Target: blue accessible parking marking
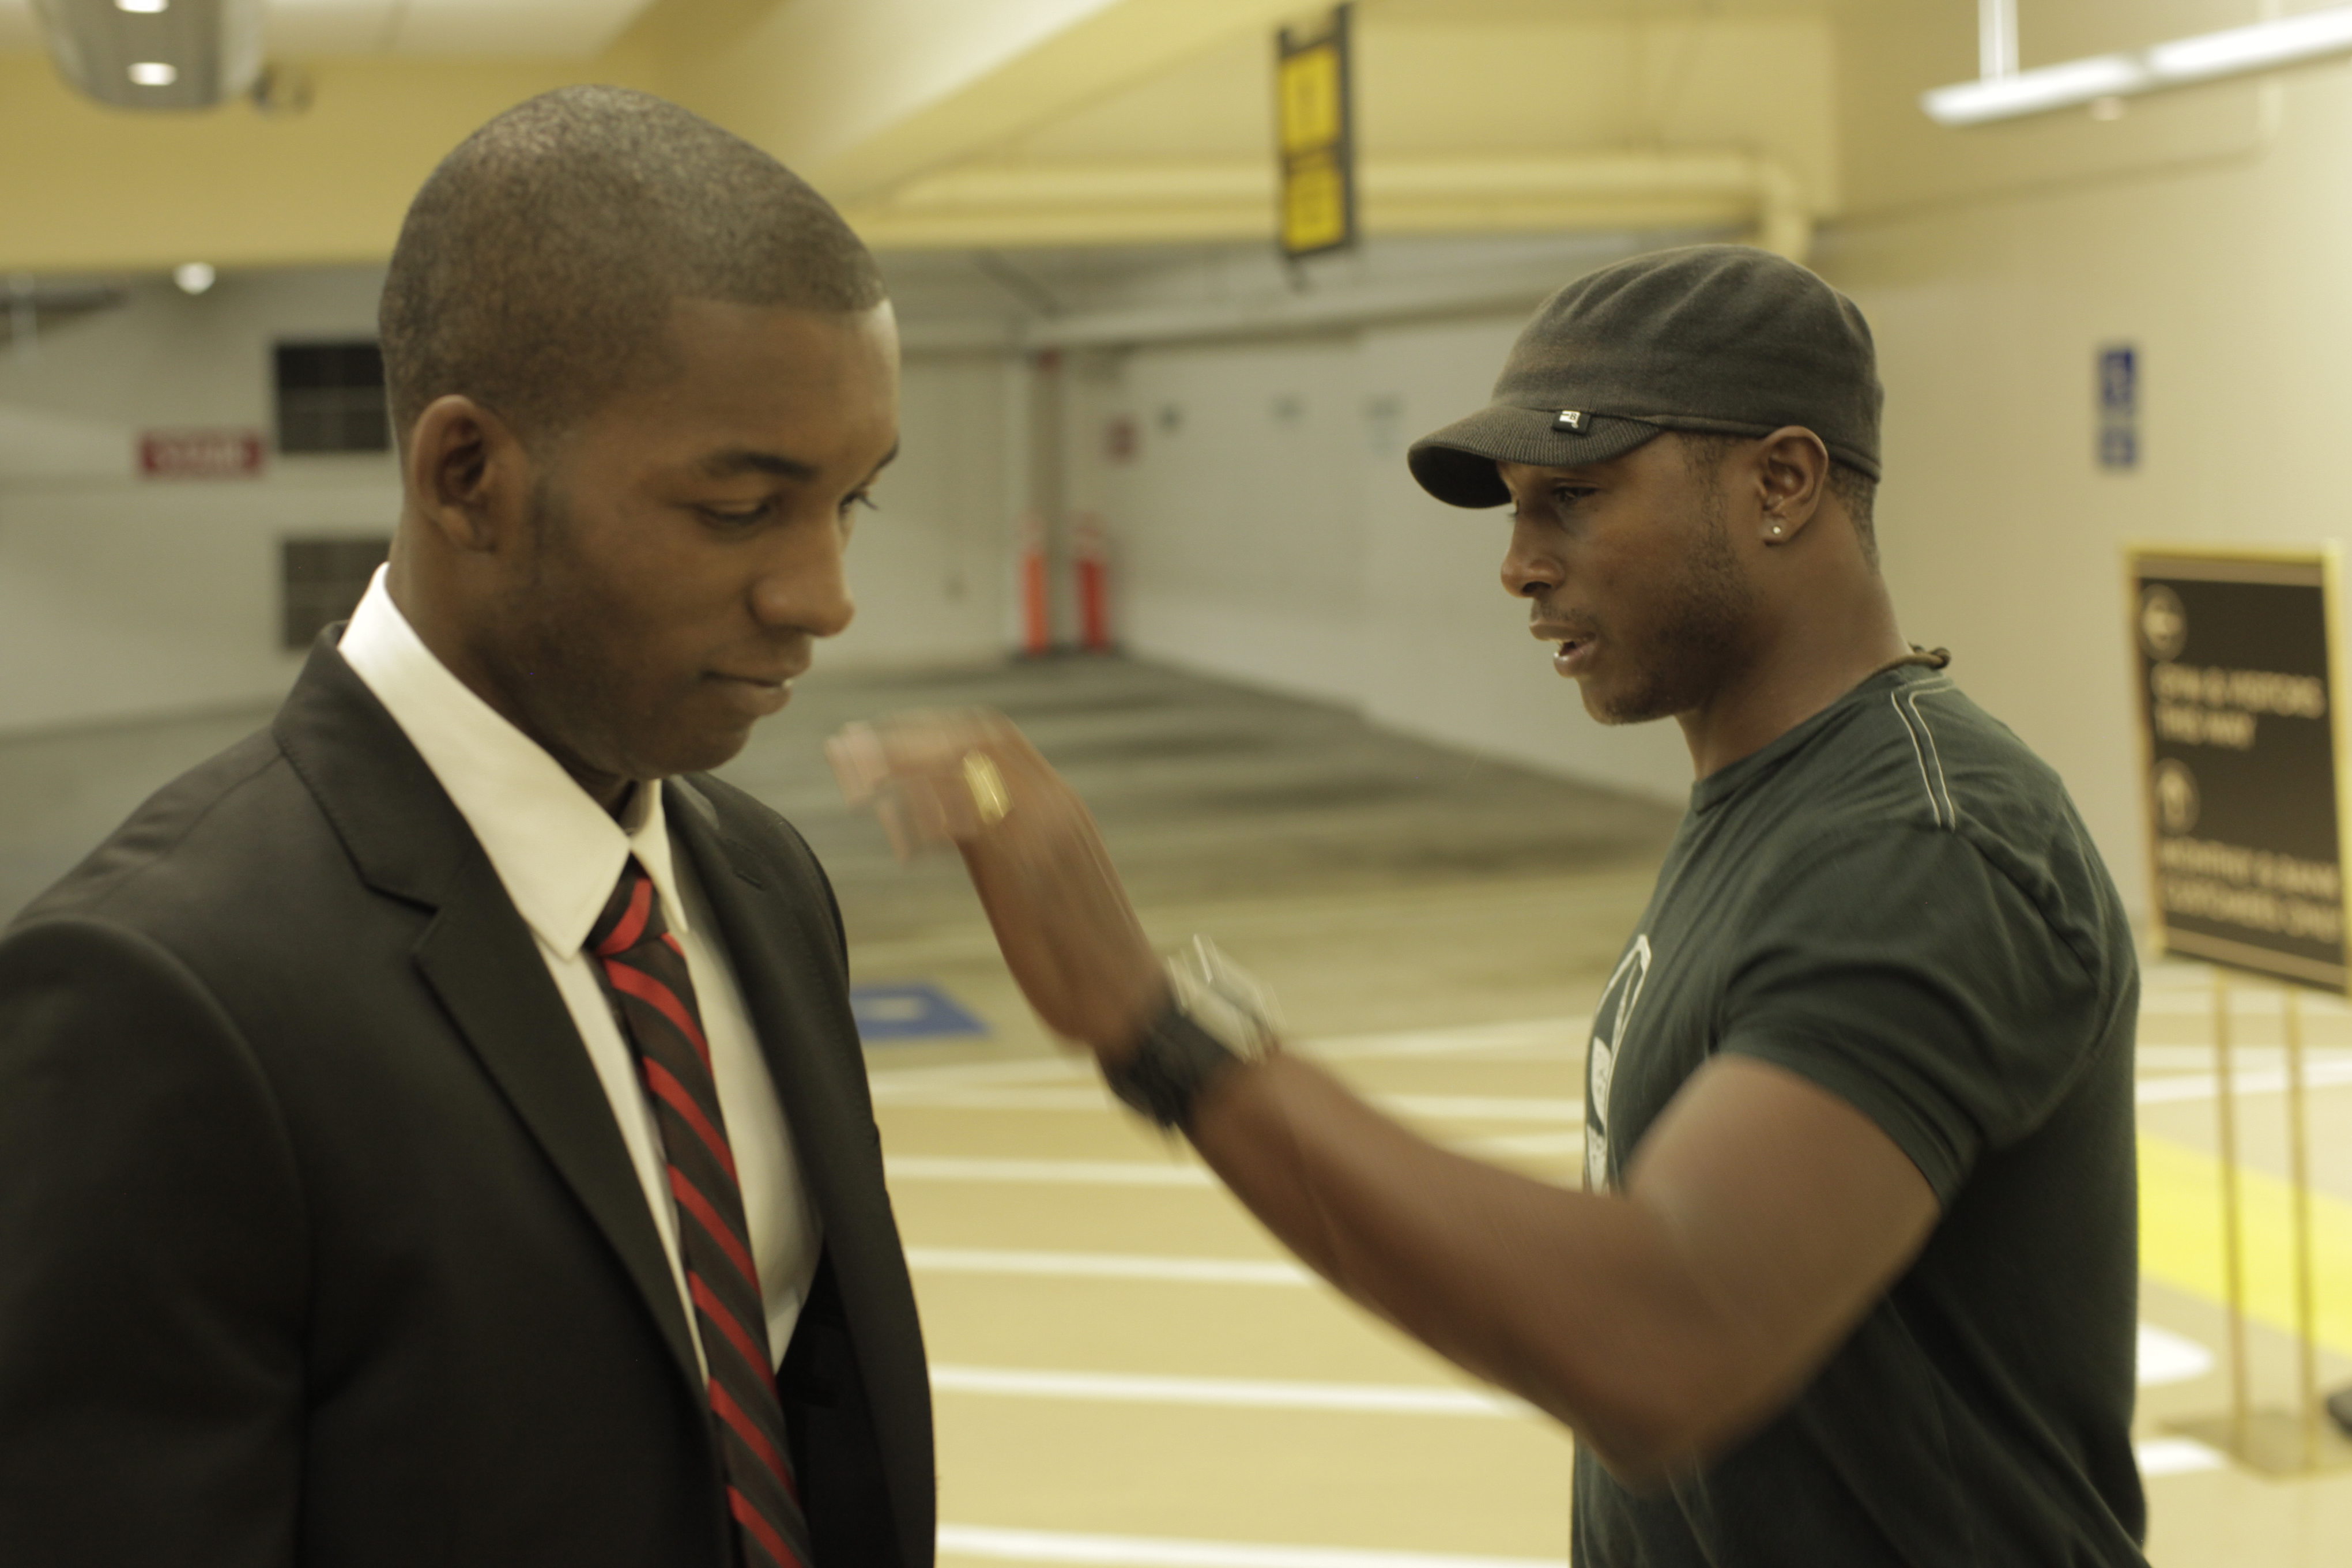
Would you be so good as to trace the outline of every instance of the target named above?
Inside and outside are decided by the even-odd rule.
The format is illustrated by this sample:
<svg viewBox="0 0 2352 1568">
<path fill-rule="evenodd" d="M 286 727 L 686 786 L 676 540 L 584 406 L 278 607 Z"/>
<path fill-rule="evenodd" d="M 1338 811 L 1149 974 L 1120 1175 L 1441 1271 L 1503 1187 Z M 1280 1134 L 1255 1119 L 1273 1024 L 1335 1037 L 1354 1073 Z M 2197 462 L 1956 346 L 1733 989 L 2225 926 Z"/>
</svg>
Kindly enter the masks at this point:
<svg viewBox="0 0 2352 1568">
<path fill-rule="evenodd" d="M 920 983 L 852 986 L 851 994 L 852 1012 L 863 1043 L 872 1045 L 915 1039 L 988 1035 L 988 1026 L 935 985 Z"/>
</svg>

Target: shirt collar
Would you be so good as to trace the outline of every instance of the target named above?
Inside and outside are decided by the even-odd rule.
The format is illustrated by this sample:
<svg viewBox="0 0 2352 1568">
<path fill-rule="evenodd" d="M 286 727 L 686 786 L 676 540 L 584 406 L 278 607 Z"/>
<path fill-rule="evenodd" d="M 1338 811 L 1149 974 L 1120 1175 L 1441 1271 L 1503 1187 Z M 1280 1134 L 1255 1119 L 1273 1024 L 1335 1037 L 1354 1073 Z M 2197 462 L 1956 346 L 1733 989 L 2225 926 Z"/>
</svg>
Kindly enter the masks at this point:
<svg viewBox="0 0 2352 1568">
<path fill-rule="evenodd" d="M 459 680 L 425 646 L 388 594 L 387 569 L 380 566 L 341 637 L 339 651 L 406 734 L 471 828 L 523 920 L 547 946 L 566 958 L 578 954 L 633 854 L 654 882 L 668 928 L 682 934 L 689 929 L 686 906 L 677 888 L 659 785 L 641 783 L 617 822 L 553 758 Z"/>
</svg>

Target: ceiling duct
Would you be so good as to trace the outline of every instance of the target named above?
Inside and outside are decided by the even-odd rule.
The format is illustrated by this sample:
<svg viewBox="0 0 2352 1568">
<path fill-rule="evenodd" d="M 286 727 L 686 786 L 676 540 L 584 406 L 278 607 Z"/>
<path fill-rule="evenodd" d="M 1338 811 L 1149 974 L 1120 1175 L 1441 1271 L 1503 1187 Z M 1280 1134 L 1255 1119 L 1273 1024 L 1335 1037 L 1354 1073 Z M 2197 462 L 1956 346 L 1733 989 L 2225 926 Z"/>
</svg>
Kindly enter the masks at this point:
<svg viewBox="0 0 2352 1568">
<path fill-rule="evenodd" d="M 90 98 L 111 106 L 136 109 L 203 109 L 240 95 L 253 84 L 261 68 L 266 0 L 33 0 L 49 52 L 66 79 Z"/>
<path fill-rule="evenodd" d="M 126 304 L 128 294 L 120 288 L 96 283 L 39 284 L 30 278 L 19 276 L 0 280 L 0 347 L 21 352 L 30 348 L 44 331 L 61 322 Z"/>
</svg>

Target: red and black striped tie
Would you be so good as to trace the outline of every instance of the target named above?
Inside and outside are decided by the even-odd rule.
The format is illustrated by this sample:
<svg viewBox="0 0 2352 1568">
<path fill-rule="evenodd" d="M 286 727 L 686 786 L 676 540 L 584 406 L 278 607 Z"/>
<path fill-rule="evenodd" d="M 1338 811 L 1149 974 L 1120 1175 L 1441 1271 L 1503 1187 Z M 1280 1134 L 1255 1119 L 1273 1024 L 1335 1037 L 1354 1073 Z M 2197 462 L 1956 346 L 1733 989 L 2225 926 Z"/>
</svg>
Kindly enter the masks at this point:
<svg viewBox="0 0 2352 1568">
<path fill-rule="evenodd" d="M 808 1534 L 787 1455 L 784 1424 L 774 1382 L 762 1298 L 751 1253 L 740 1187 L 687 963 L 676 938 L 667 932 L 651 879 L 633 857 L 588 941 L 598 972 L 631 1039 L 661 1135 L 687 1277 L 709 1374 L 708 1394 L 723 1456 L 727 1495 L 743 1568 L 811 1568 Z"/>
</svg>

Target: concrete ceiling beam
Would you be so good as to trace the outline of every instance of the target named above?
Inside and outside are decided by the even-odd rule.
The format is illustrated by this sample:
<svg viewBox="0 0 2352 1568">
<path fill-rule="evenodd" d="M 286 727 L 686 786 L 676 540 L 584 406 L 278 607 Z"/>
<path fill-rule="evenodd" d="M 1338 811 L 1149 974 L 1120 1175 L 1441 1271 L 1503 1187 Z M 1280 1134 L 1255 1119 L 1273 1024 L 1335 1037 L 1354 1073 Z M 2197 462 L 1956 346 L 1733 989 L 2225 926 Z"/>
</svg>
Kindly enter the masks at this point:
<svg viewBox="0 0 2352 1568">
<path fill-rule="evenodd" d="M 1299 0 L 994 0 L 989 5 L 941 5 L 935 0 L 790 0 L 762 7 L 737 4 L 722 47 L 713 47 L 707 7 L 676 0 L 648 15 L 636 36 L 666 58 L 668 85 L 677 99 L 775 153 L 843 205 L 858 205 L 910 178 L 964 161 L 1246 32 L 1270 32 L 1303 10 Z M 686 47 L 665 47 L 673 32 Z"/>
</svg>

